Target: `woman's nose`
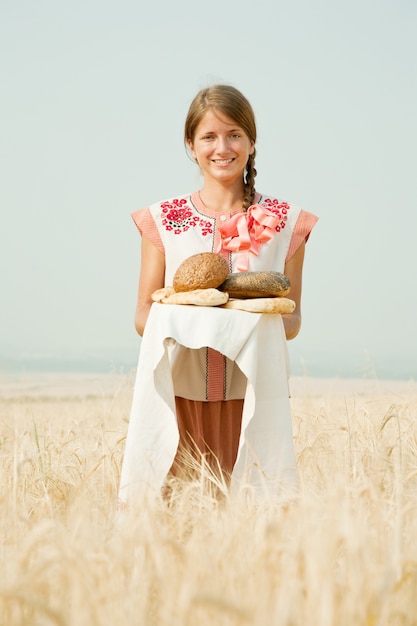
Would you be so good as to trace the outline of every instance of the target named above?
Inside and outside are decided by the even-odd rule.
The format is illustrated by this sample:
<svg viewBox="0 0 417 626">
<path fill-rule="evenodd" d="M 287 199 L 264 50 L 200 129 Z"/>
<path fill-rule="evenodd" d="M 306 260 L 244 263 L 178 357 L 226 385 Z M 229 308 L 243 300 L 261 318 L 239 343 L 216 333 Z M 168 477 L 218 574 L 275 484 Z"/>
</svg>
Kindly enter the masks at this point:
<svg viewBox="0 0 417 626">
<path fill-rule="evenodd" d="M 228 152 L 229 148 L 228 141 L 227 137 L 220 137 L 222 136 L 218 137 L 217 146 L 217 151 L 220 153 L 224 152 Z"/>
</svg>

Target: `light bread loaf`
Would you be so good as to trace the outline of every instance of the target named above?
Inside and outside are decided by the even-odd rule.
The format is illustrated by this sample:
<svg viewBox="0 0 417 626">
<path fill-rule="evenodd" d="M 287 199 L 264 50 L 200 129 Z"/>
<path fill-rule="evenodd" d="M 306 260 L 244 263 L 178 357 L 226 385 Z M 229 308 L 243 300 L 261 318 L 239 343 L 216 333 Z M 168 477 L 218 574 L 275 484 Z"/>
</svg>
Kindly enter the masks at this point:
<svg viewBox="0 0 417 626">
<path fill-rule="evenodd" d="M 164 298 L 165 298 L 176 292 L 172 286 L 169 286 L 158 289 L 151 294 L 151 299 L 155 302 L 162 302 Z"/>
<path fill-rule="evenodd" d="M 165 304 L 179 304 L 186 305 L 209 306 L 218 306 L 226 303 L 228 299 L 228 294 L 213 288 L 199 289 L 183 292 L 174 292 L 169 290 L 172 288 L 165 288 L 167 291 L 167 295 L 163 296 L 162 293 L 158 295 L 156 301 Z M 161 292 L 164 290 L 159 290 L 157 291 Z"/>
<path fill-rule="evenodd" d="M 256 313 L 266 313 L 285 314 L 292 313 L 295 309 L 296 305 L 294 301 L 284 297 L 274 297 L 270 298 L 240 299 L 229 299 L 222 307 L 222 308 L 246 311 Z"/>
</svg>

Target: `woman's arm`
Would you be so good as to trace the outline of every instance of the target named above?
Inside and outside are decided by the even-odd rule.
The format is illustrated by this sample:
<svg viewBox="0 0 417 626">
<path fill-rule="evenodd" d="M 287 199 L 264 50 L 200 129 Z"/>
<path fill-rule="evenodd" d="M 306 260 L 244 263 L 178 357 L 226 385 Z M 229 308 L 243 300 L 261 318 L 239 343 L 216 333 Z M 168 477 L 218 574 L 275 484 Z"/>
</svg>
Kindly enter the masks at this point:
<svg viewBox="0 0 417 626">
<path fill-rule="evenodd" d="M 299 332 L 301 325 L 301 302 L 302 280 L 302 273 L 305 248 L 305 241 L 298 248 L 294 254 L 285 265 L 284 273 L 290 281 L 291 289 L 288 295 L 289 298 L 295 301 L 296 307 L 293 313 L 282 315 L 287 340 L 295 338 Z"/>
<path fill-rule="evenodd" d="M 142 336 L 152 303 L 151 295 L 155 290 L 164 286 L 165 274 L 165 255 L 156 248 L 146 236 L 142 233 L 141 267 L 140 272 L 138 292 L 137 303 L 135 315 L 135 327 L 138 333 Z"/>
</svg>

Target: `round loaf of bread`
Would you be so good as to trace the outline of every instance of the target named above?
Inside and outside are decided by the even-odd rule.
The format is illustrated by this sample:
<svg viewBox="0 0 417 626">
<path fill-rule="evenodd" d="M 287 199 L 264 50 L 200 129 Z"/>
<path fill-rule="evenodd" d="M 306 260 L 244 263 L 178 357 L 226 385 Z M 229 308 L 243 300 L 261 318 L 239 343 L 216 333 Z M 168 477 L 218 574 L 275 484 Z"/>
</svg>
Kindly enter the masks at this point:
<svg viewBox="0 0 417 626">
<path fill-rule="evenodd" d="M 282 297 L 287 295 L 290 290 L 290 280 L 283 274 L 276 271 L 255 271 L 253 272 L 242 272 L 229 274 L 224 283 L 219 286 L 219 289 L 228 293 L 230 298 L 253 298 Z"/>
<path fill-rule="evenodd" d="M 216 288 L 224 282 L 229 272 L 228 262 L 217 253 L 206 252 L 199 253 L 189 257 L 182 262 L 176 271 L 173 278 L 173 287 L 176 292 L 185 292 L 200 289 Z"/>
</svg>

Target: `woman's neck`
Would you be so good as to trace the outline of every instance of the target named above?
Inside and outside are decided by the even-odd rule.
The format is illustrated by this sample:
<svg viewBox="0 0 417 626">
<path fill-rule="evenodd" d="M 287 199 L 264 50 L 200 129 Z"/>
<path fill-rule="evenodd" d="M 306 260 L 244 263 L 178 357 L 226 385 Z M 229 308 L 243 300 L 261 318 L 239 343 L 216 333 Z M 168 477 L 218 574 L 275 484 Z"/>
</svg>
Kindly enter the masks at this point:
<svg viewBox="0 0 417 626">
<path fill-rule="evenodd" d="M 217 213 L 230 213 L 242 208 L 243 196 L 243 184 L 236 185 L 232 188 L 219 185 L 209 185 L 205 182 L 199 193 L 200 198 L 202 202 L 208 209 Z"/>
</svg>

